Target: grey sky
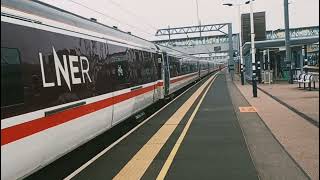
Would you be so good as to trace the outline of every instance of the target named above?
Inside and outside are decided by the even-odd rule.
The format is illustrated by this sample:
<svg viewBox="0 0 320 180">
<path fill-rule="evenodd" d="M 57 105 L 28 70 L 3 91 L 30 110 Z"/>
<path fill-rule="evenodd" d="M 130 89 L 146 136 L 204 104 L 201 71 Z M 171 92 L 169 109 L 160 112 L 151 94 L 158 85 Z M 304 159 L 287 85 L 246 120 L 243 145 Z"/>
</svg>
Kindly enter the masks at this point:
<svg viewBox="0 0 320 180">
<path fill-rule="evenodd" d="M 175 27 L 182 26 L 197 25 L 196 0 L 40 0 L 47 3 L 72 12 L 88 18 L 93 17 L 100 22 L 110 26 L 114 25 L 125 31 L 130 31 L 134 34 L 149 40 L 153 40 L 157 39 L 154 35 L 157 28 Z M 237 0 L 198 0 L 199 8 L 199 14 L 202 24 L 228 23 L 233 22 L 233 32 L 238 32 L 237 9 L 234 7 L 223 6 L 222 4 L 228 2 L 237 2 Z M 297 27 L 310 26 L 319 25 L 319 0 L 289 0 L 290 28 Z M 255 11 L 266 11 L 266 20 L 267 30 L 273 30 L 284 27 L 283 6 L 283 0 L 256 0 L 253 6 Z M 245 5 L 241 7 L 241 13 L 249 13 L 249 5 Z M 87 6 L 88 8 L 82 6 Z"/>
</svg>

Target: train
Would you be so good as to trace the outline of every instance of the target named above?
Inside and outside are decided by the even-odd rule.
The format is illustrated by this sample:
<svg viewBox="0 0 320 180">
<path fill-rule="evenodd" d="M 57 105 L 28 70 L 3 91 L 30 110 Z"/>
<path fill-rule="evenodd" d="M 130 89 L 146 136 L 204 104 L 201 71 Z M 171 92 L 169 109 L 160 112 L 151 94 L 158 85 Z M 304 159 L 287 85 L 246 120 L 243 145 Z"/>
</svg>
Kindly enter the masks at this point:
<svg viewBox="0 0 320 180">
<path fill-rule="evenodd" d="M 183 87 L 215 71 L 219 71 L 223 67 L 210 61 L 195 57 L 168 47 L 161 46 L 118 29 L 98 22 L 94 19 L 85 18 L 39 1 L 17 0 L 1 0 L 1 154 L 1 179 L 17 179 L 26 177 L 95 137 L 153 104 L 170 96 Z"/>
</svg>

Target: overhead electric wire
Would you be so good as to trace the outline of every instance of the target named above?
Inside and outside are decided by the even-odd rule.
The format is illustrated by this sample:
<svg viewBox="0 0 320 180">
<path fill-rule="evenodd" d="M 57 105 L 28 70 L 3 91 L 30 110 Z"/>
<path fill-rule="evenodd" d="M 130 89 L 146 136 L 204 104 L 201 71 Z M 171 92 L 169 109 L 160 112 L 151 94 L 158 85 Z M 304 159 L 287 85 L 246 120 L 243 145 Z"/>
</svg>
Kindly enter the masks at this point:
<svg viewBox="0 0 320 180">
<path fill-rule="evenodd" d="M 121 9 L 129 14 L 130 14 L 138 18 L 143 19 L 145 18 L 142 17 L 137 15 L 131 11 L 126 8 L 123 7 L 118 3 L 112 0 L 107 0 L 110 2 Z M 147 22 L 143 22 L 146 23 L 144 24 L 150 27 L 155 30 L 158 30 L 158 28 L 156 28 L 156 27 L 152 25 Z"/>
<path fill-rule="evenodd" d="M 125 22 L 123 22 L 109 15 L 96 10 L 85 5 L 81 3 L 77 2 L 73 0 L 67 0 L 74 3 L 85 8 L 97 13 L 115 21 L 121 24 L 124 24 L 132 28 L 136 29 L 145 34 L 151 35 L 153 37 L 157 37 L 153 35 L 155 34 L 152 34 L 144 30 L 133 25 L 129 24 Z"/>
</svg>

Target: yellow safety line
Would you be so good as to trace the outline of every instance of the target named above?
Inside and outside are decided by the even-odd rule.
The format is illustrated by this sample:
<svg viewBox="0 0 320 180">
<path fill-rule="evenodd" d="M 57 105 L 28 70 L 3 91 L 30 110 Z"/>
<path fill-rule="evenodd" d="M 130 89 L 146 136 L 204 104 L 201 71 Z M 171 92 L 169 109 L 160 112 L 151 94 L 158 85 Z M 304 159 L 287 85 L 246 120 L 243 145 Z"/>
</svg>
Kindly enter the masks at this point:
<svg viewBox="0 0 320 180">
<path fill-rule="evenodd" d="M 157 180 L 161 180 L 164 179 L 170 167 L 177 152 L 192 122 L 203 100 L 212 84 L 216 78 L 217 77 L 215 77 L 208 87 L 198 103 L 192 114 L 189 119 L 186 125 L 178 139 L 168 157 L 157 178 Z"/>
<path fill-rule="evenodd" d="M 217 74 L 209 78 L 190 98 L 171 116 L 168 120 L 151 138 L 135 155 L 120 171 L 113 179 L 117 180 L 120 179 L 140 179 L 143 175 L 152 162 L 155 157 L 166 142 L 175 129 L 179 124 L 182 119 L 201 93 L 210 82 Z"/>
</svg>

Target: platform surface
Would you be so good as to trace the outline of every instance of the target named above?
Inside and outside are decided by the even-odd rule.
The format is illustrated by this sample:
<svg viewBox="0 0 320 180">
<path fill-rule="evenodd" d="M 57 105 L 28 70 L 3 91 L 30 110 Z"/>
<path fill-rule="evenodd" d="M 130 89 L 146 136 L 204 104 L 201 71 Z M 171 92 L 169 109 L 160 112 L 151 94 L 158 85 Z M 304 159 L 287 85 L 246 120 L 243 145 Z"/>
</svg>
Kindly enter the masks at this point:
<svg viewBox="0 0 320 180">
<path fill-rule="evenodd" d="M 303 88 L 299 88 L 298 84 L 294 84 L 283 83 L 279 84 L 269 84 L 271 85 L 265 84 L 259 85 L 259 89 L 260 88 L 293 108 L 309 117 L 313 120 L 319 123 L 319 83 L 316 83 L 316 89 L 313 88 L 313 83 L 312 86 L 311 91 L 308 90 L 308 86 L 305 90 L 302 84 L 301 87 Z"/>
<path fill-rule="evenodd" d="M 256 108 L 258 114 L 273 135 L 279 142 L 291 157 L 303 170 L 311 179 L 319 179 L 319 128 L 316 124 L 311 122 L 295 112 L 290 108 L 280 103 L 269 95 L 258 89 L 258 98 L 252 98 L 252 86 L 248 84 L 244 85 L 241 85 L 239 78 L 235 78 L 234 84 L 235 83 L 240 92 L 250 104 Z M 299 89 L 297 84 L 276 84 L 272 85 L 264 85 L 259 87 L 264 89 L 265 91 L 298 110 L 303 113 L 311 115 L 314 113 L 319 115 L 319 108 L 315 109 L 314 107 L 319 107 L 319 91 L 311 91 Z M 310 107 L 311 111 L 306 110 L 302 108 L 304 105 Z"/>
<path fill-rule="evenodd" d="M 115 146 L 73 176 L 67 177 L 73 179 L 190 179 L 243 179 L 247 180 L 254 179 L 310 179 L 304 171 L 291 157 L 264 123 L 256 112 L 240 112 L 239 107 L 246 107 L 251 106 L 224 72 L 220 72 L 216 77 L 209 77 L 197 84 L 154 116 L 147 122 Z"/>
</svg>

